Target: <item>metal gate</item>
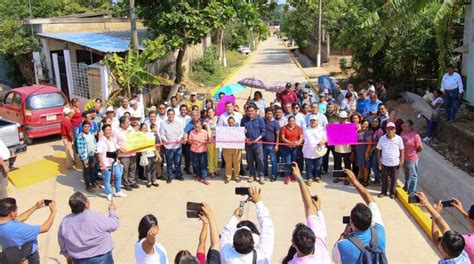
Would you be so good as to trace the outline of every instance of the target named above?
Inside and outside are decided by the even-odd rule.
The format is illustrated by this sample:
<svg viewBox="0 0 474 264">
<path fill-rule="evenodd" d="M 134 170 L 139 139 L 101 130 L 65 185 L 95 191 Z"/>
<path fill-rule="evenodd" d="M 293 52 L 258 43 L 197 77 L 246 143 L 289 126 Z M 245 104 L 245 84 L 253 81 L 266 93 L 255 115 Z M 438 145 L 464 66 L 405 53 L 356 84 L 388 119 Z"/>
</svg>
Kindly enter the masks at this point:
<svg viewBox="0 0 474 264">
<path fill-rule="evenodd" d="M 91 85 L 91 81 L 89 77 L 87 64 L 83 63 L 71 63 L 73 82 L 72 96 L 76 96 L 89 99 L 91 98 L 91 94 L 90 89 Z"/>
</svg>

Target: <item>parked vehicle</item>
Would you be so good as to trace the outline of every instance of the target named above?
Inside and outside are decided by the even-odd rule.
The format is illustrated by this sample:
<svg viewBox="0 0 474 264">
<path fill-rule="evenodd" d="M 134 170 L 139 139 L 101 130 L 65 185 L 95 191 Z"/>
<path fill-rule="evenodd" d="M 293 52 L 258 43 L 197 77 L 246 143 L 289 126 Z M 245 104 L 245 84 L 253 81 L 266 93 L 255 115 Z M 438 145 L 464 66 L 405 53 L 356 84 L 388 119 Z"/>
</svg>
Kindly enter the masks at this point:
<svg viewBox="0 0 474 264">
<path fill-rule="evenodd" d="M 16 155 L 17 153 L 26 151 L 27 146 L 24 142 L 23 132 L 20 124 L 4 119 L 0 117 L 0 138 L 9 150 L 10 154 L 9 164 L 10 168 L 13 168 L 13 165 L 16 160 Z"/>
<path fill-rule="evenodd" d="M 6 119 L 20 124 L 25 143 L 29 145 L 33 143 L 33 139 L 51 135 L 60 134 L 60 124 L 63 117 L 63 108 L 69 105 L 67 98 L 58 88 L 44 85 L 35 85 L 12 89 L 5 95 L 0 105 L 0 116 Z"/>
<path fill-rule="evenodd" d="M 239 46 L 237 50 L 242 54 L 248 55 L 251 51 L 249 46 L 245 45 L 240 45 L 242 46 Z"/>
</svg>

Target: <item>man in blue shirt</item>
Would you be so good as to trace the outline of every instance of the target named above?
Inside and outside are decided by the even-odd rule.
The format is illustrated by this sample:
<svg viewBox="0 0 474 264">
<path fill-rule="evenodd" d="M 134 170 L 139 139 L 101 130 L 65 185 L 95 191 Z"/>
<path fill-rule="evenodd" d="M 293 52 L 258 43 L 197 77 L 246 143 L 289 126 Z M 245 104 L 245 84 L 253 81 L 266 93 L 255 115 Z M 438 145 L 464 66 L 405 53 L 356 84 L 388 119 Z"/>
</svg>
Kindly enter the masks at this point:
<svg viewBox="0 0 474 264">
<path fill-rule="evenodd" d="M 269 176 L 268 165 L 268 159 L 270 155 L 272 169 L 271 170 L 270 180 L 273 182 L 276 180 L 277 174 L 277 164 L 278 162 L 277 157 L 277 153 L 279 149 L 279 140 L 280 126 L 278 122 L 273 119 L 273 109 L 269 107 L 265 111 L 265 132 L 263 137 L 263 141 L 268 142 L 272 142 L 276 144 L 263 144 L 263 150 L 264 154 L 263 158 L 264 174 L 265 176 Z"/>
<path fill-rule="evenodd" d="M 18 207 L 14 198 L 5 198 L 0 200 L 0 249 L 4 250 L 10 247 L 19 247 L 28 242 L 32 242 L 32 252 L 27 258 L 30 263 L 39 263 L 39 258 L 37 237 L 40 233 L 44 233 L 48 231 L 52 225 L 56 212 L 56 203 L 53 201 L 49 202 L 50 214 L 46 221 L 41 225 L 31 225 L 23 223 L 25 221 L 30 217 L 33 212 L 45 206 L 45 200 L 38 201 L 33 207 L 18 216 Z"/>
<path fill-rule="evenodd" d="M 362 114 L 365 108 L 365 106 L 371 101 L 367 98 L 367 94 L 366 90 L 361 90 L 359 93 L 360 95 L 356 102 L 357 106 L 356 111 L 361 114 Z"/>
<path fill-rule="evenodd" d="M 263 149 L 261 141 L 265 133 L 265 122 L 260 116 L 256 115 L 256 107 L 251 104 L 246 107 L 246 116 L 242 119 L 241 123 L 241 127 L 245 127 L 246 144 L 245 147 L 249 169 L 250 174 L 248 182 L 251 183 L 256 177 L 260 184 L 264 184 L 263 157 Z"/>
<path fill-rule="evenodd" d="M 333 261 L 337 263 L 350 264 L 358 262 L 361 252 L 356 245 L 346 238 L 350 236 L 354 237 L 367 247 L 370 243 L 371 239 L 373 235 L 372 231 L 377 232 L 377 245 L 386 255 L 386 242 L 384 224 L 378 207 L 368 190 L 361 185 L 352 171 L 345 169 L 344 172 L 346 173 L 347 179 L 355 188 L 359 193 L 367 205 L 359 203 L 351 210 L 350 219 L 350 224 L 348 224 L 333 248 L 332 254 Z"/>
<path fill-rule="evenodd" d="M 370 92 L 369 97 L 370 100 L 366 105 L 362 113 L 362 115 L 366 118 L 368 118 L 373 112 L 377 112 L 378 110 L 378 105 L 382 103 L 381 101 L 377 99 L 377 96 L 375 92 Z"/>
</svg>

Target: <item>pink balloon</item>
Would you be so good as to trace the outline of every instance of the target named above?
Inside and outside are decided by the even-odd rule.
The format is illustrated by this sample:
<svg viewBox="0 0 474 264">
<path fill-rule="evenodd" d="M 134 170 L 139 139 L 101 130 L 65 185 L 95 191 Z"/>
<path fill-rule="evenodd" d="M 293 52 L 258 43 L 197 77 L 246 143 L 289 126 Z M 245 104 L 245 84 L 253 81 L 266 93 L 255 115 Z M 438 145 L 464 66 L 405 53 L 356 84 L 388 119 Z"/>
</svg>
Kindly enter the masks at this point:
<svg viewBox="0 0 474 264">
<path fill-rule="evenodd" d="M 217 106 L 216 109 L 216 115 L 220 116 L 222 113 L 226 112 L 226 108 L 225 105 L 227 102 L 231 102 L 234 107 L 235 103 L 235 97 L 231 95 L 224 95 L 220 101 L 219 101 Z"/>
</svg>

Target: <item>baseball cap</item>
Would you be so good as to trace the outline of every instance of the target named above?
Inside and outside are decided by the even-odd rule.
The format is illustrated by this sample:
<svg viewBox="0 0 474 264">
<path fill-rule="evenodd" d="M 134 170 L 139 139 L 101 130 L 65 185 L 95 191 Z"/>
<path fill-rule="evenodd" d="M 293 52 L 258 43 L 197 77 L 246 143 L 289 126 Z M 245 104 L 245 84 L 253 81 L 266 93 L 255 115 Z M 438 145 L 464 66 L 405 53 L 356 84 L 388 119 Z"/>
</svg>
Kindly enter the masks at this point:
<svg viewBox="0 0 474 264">
<path fill-rule="evenodd" d="M 311 115 L 310 118 L 310 120 L 316 120 L 317 122 L 318 119 L 316 115 Z"/>
<path fill-rule="evenodd" d="M 109 106 L 108 108 L 107 106 L 106 113 L 109 112 L 114 112 L 114 110 L 113 106 Z"/>
<path fill-rule="evenodd" d="M 325 97 L 327 95 L 324 93 L 320 93 L 319 97 L 320 96 L 321 97 Z"/>
<path fill-rule="evenodd" d="M 150 111 L 157 111 L 157 107 L 154 105 L 150 107 L 149 110 Z"/>
<path fill-rule="evenodd" d="M 363 89 L 359 91 L 360 94 L 364 94 L 368 92 L 364 89 Z"/>
<path fill-rule="evenodd" d="M 190 95 L 193 96 L 197 96 L 197 93 L 195 92 L 191 92 Z"/>
<path fill-rule="evenodd" d="M 388 122 L 386 126 L 388 129 L 390 127 L 395 128 L 396 127 L 394 123 L 392 122 Z"/>
<path fill-rule="evenodd" d="M 130 105 L 136 105 L 137 103 L 137 101 L 135 100 L 131 100 L 130 103 Z"/>
<path fill-rule="evenodd" d="M 339 118 L 349 118 L 349 117 L 346 111 L 341 111 L 339 114 Z"/>
<path fill-rule="evenodd" d="M 308 93 L 311 91 L 307 88 L 303 88 L 302 91 L 304 93 Z"/>
<path fill-rule="evenodd" d="M 323 93 L 328 94 L 329 92 L 329 90 L 328 89 L 324 89 L 323 92 Z"/>
<path fill-rule="evenodd" d="M 308 82 L 306 85 L 305 83 L 305 88 L 310 88 L 311 86 Z"/>
<path fill-rule="evenodd" d="M 67 115 L 73 111 L 69 108 L 67 107 L 66 106 L 63 110 L 63 114 L 66 115 Z"/>
</svg>

